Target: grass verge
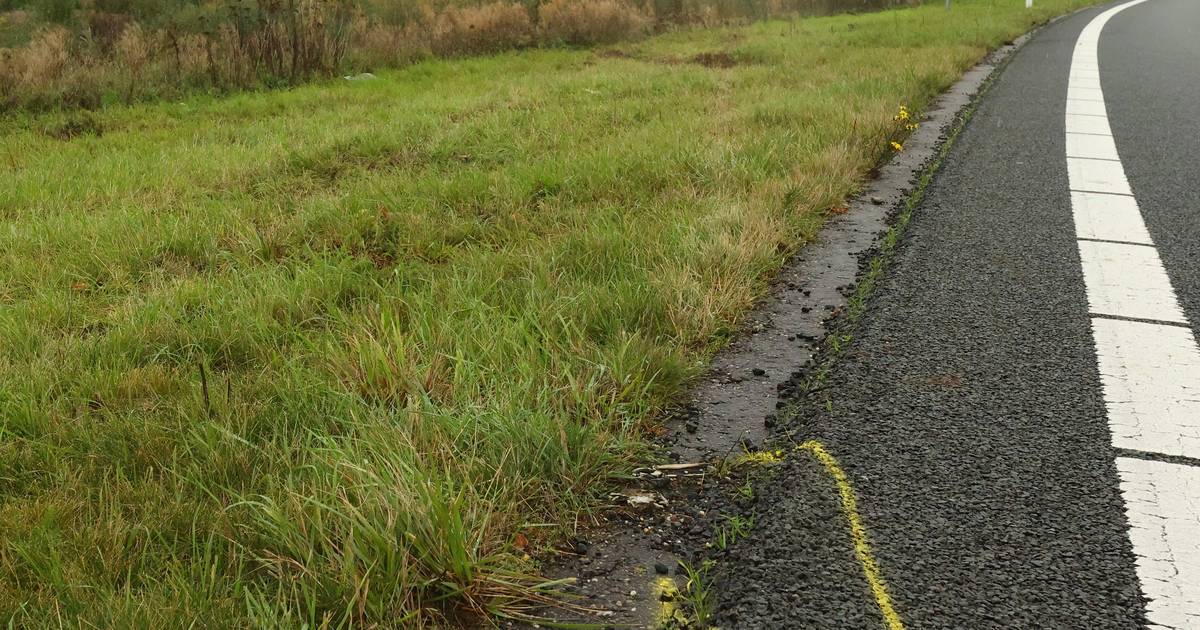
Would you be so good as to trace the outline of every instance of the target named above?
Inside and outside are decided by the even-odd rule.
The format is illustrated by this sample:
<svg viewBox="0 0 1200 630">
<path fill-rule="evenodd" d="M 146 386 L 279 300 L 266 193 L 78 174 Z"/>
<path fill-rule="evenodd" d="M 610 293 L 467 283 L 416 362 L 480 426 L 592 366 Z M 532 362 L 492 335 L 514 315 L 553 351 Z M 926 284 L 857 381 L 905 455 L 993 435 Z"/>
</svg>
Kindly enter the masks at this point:
<svg viewBox="0 0 1200 630">
<path fill-rule="evenodd" d="M 650 455 L 644 441 L 659 410 L 704 366 L 791 251 L 807 241 L 877 160 L 897 131 L 897 107 L 920 108 L 990 48 L 1087 0 L 1042 0 L 1029 12 L 1016 3 L 962 0 L 948 13 L 937 7 L 673 33 L 604 52 L 553 50 L 424 63 L 363 82 L 316 85 L 282 92 L 104 110 L 79 123 L 69 113 L 5 120 L 0 146 L 0 521 L 0 618 L 18 627 L 310 627 L 442 625 L 470 616 L 521 617 L 555 589 L 537 577 L 536 554 L 585 519 L 613 480 Z"/>
</svg>

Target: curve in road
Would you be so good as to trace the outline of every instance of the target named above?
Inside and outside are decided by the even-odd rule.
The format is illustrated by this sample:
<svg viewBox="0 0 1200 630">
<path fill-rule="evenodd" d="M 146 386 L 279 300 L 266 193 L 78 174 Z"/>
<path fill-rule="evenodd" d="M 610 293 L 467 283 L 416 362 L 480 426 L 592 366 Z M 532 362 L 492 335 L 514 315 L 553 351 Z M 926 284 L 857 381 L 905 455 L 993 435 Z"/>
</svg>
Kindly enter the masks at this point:
<svg viewBox="0 0 1200 630">
<path fill-rule="evenodd" d="M 1072 55 L 1065 120 L 1066 154 L 1076 231 L 1105 402 L 1114 446 L 1124 455 L 1116 459 L 1141 589 L 1148 598 L 1146 614 L 1151 625 L 1166 628 L 1200 628 L 1200 466 L 1200 362 L 1200 348 L 1149 232 L 1119 156 L 1107 116 L 1099 66 L 1099 42 L 1102 31 L 1112 17 L 1147 0 L 1135 0 L 1108 9 L 1091 20 L 1080 33 Z"/>
</svg>

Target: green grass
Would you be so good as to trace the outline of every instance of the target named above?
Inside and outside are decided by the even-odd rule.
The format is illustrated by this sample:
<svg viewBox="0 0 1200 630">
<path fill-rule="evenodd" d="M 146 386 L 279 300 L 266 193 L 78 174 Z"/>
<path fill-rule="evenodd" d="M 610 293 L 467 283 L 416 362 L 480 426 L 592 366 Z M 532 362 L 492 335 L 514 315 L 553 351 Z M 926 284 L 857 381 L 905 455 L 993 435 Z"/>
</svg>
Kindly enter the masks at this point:
<svg viewBox="0 0 1200 630">
<path fill-rule="evenodd" d="M 1087 0 L 1040 0 L 1027 12 L 1022 2 L 957 1 L 949 14 L 937 6 L 864 15 L 677 32 L 620 48 L 627 56 L 555 49 L 418 65 L 364 82 L 335 82 L 272 93 L 104 110 L 77 126 L 69 113 L 0 121 L 0 612 L 14 627 L 203 627 L 404 626 L 452 624 L 471 614 L 520 615 L 549 591 L 517 537 L 548 546 L 586 517 L 613 480 L 652 455 L 644 441 L 662 407 L 700 372 L 788 254 L 803 244 L 885 151 L 901 103 L 917 110 L 992 46 Z M 685 62 L 701 52 L 728 52 L 739 64 L 722 70 Z"/>
</svg>

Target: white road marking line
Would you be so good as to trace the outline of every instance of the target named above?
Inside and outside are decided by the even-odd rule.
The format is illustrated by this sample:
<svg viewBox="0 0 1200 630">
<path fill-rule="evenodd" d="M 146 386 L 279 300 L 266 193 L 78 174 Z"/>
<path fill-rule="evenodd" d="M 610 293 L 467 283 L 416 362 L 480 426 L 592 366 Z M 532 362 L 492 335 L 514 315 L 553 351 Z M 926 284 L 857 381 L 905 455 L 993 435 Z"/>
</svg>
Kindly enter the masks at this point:
<svg viewBox="0 0 1200 630">
<path fill-rule="evenodd" d="M 1100 82 L 1098 76 L 1088 76 L 1083 72 L 1075 72 L 1073 71 L 1069 78 L 1069 85 L 1073 87 L 1092 89 L 1101 89 Z"/>
<path fill-rule="evenodd" d="M 1067 161 L 1070 190 L 1129 195 L 1132 193 L 1120 161 L 1086 159 L 1068 157 Z"/>
<path fill-rule="evenodd" d="M 1116 460 L 1121 479 L 1121 488 L 1126 504 L 1126 512 L 1131 526 L 1130 537 L 1138 554 L 1137 568 L 1145 593 L 1150 599 L 1147 605 L 1147 616 L 1153 628 L 1200 628 L 1200 499 L 1200 467 L 1121 457 Z"/>
<path fill-rule="evenodd" d="M 1066 110 L 1068 114 L 1106 116 L 1106 110 L 1103 101 L 1087 101 L 1067 99 Z"/>
<path fill-rule="evenodd" d="M 1098 89 L 1075 87 L 1068 87 L 1068 99 L 1076 100 L 1097 101 L 1103 102 L 1102 90 Z"/>
<path fill-rule="evenodd" d="M 1066 114 L 1066 131 L 1069 133 L 1081 133 L 1111 136 L 1111 131 L 1107 117 L 1077 115 L 1075 114 Z"/>
<path fill-rule="evenodd" d="M 1083 133 L 1112 142 L 1098 72 L 1098 43 L 1102 29 L 1115 14 L 1146 0 L 1135 0 L 1104 11 L 1091 20 L 1080 33 L 1072 57 L 1065 118 L 1066 156 L 1077 239 L 1099 238 L 1120 243 L 1077 240 L 1090 309 L 1094 314 L 1092 328 L 1108 419 L 1114 446 L 1146 452 L 1200 458 L 1200 347 L 1179 303 L 1133 196 L 1115 147 L 1101 140 L 1082 138 Z M 1200 467 L 1119 457 L 1117 461 L 1139 581 L 1147 599 L 1147 620 L 1156 628 L 1200 628 Z M 1185 326 L 1107 318 L 1103 315 L 1180 323 Z"/>
<path fill-rule="evenodd" d="M 1113 446 L 1147 452 L 1200 458 L 1200 381 L 1193 376 L 1200 371 L 1200 350 L 1195 346 L 1190 328 L 1093 317 L 1092 327 Z M 1200 504 L 1200 494 L 1193 498 Z"/>
<path fill-rule="evenodd" d="M 1120 160 L 1112 136 L 1072 133 L 1066 133 L 1066 156 L 1071 157 L 1110 160 Z"/>
<path fill-rule="evenodd" d="M 1181 323 L 1187 323 L 1158 254 L 1156 248 L 1132 244 L 1089 241 L 1079 240 L 1078 244 L 1090 312 L 1098 314 Z"/>
<path fill-rule="evenodd" d="M 1081 238 L 1138 243 L 1145 245 L 1154 245 L 1146 228 L 1135 200 L 1132 196 L 1103 194 L 1084 192 L 1071 192 L 1076 235 Z"/>
</svg>

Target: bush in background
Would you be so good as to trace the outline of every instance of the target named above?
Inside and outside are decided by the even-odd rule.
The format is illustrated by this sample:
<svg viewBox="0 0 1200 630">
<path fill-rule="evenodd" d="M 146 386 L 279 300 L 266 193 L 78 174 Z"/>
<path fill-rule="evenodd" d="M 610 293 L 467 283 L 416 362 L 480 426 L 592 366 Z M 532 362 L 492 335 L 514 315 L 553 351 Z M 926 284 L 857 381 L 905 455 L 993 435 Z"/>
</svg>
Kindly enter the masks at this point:
<svg viewBox="0 0 1200 630">
<path fill-rule="evenodd" d="M 432 51 L 439 55 L 450 56 L 486 53 L 527 46 L 533 42 L 535 31 L 534 24 L 527 9 L 520 4 L 505 2 L 494 3 L 471 7 L 449 7 L 438 15 L 433 27 L 432 38 Z"/>
<path fill-rule="evenodd" d="M 575 45 L 610 43 L 645 35 L 652 23 L 652 18 L 643 10 L 629 3 L 618 0 L 551 0 L 538 8 L 541 31 L 549 41 L 560 41 Z"/>
</svg>

